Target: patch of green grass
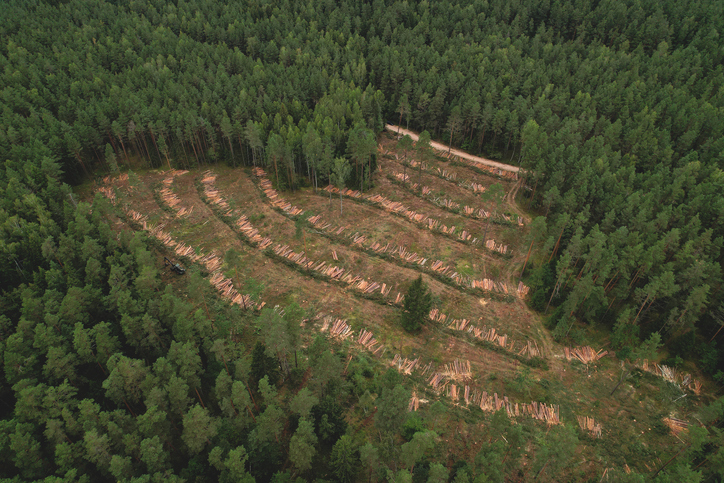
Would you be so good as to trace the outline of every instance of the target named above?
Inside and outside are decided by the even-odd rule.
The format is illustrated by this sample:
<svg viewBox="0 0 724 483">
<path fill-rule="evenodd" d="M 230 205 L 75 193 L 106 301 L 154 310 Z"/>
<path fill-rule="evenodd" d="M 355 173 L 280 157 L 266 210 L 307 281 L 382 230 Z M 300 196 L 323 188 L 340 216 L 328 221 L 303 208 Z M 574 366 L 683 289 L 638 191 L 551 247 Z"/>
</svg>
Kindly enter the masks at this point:
<svg viewBox="0 0 724 483">
<path fill-rule="evenodd" d="M 456 271 L 464 275 L 472 277 L 474 274 L 474 272 L 470 262 L 464 259 L 459 259 L 456 263 Z"/>
</svg>

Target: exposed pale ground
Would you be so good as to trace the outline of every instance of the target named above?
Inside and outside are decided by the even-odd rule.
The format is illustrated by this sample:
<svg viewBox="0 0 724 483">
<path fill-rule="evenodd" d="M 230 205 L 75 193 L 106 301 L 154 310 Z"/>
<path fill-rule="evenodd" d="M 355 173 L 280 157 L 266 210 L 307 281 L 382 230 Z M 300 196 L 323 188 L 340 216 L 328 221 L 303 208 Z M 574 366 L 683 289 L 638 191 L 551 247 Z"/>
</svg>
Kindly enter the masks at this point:
<svg viewBox="0 0 724 483">
<path fill-rule="evenodd" d="M 466 152 L 455 149 L 449 149 L 449 147 L 443 144 L 433 141 L 429 144 L 435 149 L 441 151 L 449 152 L 453 155 L 475 162 L 497 168 L 502 170 L 519 173 L 520 168 L 518 167 L 498 162 L 466 153 Z M 406 134 L 410 136 L 414 141 L 418 141 L 418 135 L 413 132 L 391 124 L 386 124 L 386 129 L 394 133 L 398 133 L 402 135 Z"/>
</svg>

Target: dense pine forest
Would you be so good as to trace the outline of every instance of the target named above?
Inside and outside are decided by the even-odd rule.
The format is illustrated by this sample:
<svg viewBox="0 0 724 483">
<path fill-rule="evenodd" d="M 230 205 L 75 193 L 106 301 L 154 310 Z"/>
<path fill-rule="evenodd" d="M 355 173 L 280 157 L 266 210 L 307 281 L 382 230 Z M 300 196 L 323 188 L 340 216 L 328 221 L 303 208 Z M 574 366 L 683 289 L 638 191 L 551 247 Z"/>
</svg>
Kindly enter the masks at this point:
<svg viewBox="0 0 724 483">
<path fill-rule="evenodd" d="M 521 276 L 531 289 L 527 304 L 542 317 L 554 340 L 568 343 L 590 328 L 607 334 L 611 352 L 622 361 L 644 354 L 663 357 L 671 367 L 688 364 L 707 378 L 711 395 L 681 450 L 647 471 L 630 462 L 652 458 L 643 445 L 626 451 L 595 446 L 601 471 L 611 466 L 609 481 L 699 482 L 723 479 L 722 401 L 715 401 L 724 378 L 722 276 L 724 220 L 724 15 L 720 2 L 704 0 L 542 1 L 275 1 L 5 1 L 0 16 L 0 191 L 0 477 L 7 481 L 387 481 L 412 482 L 579 481 L 572 464 L 578 437 L 572 427 L 512 423 L 500 412 L 486 423 L 472 459 L 442 460 L 433 455 L 440 428 L 466 418 L 437 402 L 409 417 L 410 390 L 398 372 L 362 358 L 348 360 L 344 349 L 317 335 L 304 342 L 298 326 L 315 314 L 295 303 L 254 313 L 223 303 L 199 271 L 174 279 L 158 268 L 158 247 L 143 234 L 117 228 L 115 207 L 100 195 L 83 200 L 78 193 L 109 175 L 155 169 L 264 168 L 280 193 L 335 184 L 367 192 L 379 167 L 377 140 L 387 123 L 400 125 L 463 150 L 520 167 L 523 184 L 517 202 L 534 220 L 525 248 L 532 252 Z"/>
</svg>

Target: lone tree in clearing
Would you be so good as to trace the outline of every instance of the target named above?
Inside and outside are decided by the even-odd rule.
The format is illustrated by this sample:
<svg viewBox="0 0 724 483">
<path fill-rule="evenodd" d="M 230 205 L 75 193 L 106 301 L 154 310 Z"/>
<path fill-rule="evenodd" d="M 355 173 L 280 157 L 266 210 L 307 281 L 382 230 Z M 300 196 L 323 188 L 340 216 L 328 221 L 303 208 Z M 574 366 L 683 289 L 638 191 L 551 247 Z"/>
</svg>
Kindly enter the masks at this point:
<svg viewBox="0 0 724 483">
<path fill-rule="evenodd" d="M 423 281 L 420 275 L 411 285 L 405 297 L 404 302 L 402 318 L 402 324 L 405 329 L 410 332 L 418 331 L 427 319 L 432 305 L 432 297 L 426 285 Z"/>
</svg>

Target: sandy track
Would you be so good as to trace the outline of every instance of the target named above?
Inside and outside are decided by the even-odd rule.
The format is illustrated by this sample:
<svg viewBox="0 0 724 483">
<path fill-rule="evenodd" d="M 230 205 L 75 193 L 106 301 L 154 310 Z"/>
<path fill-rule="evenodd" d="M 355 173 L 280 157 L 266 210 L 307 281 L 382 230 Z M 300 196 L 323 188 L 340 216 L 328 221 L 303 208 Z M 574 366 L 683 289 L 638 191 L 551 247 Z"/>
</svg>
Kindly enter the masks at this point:
<svg viewBox="0 0 724 483">
<path fill-rule="evenodd" d="M 475 162 L 507 171 L 514 172 L 519 172 L 521 168 L 472 155 L 456 149 L 450 149 L 450 154 Z M 386 124 L 386 129 L 394 133 L 398 133 L 398 129 L 401 135 L 407 134 L 416 142 L 418 139 L 418 135 L 413 132 L 397 126 L 389 124 Z M 437 150 L 447 152 L 450 148 L 448 146 L 434 141 L 431 142 L 431 147 Z"/>
</svg>

